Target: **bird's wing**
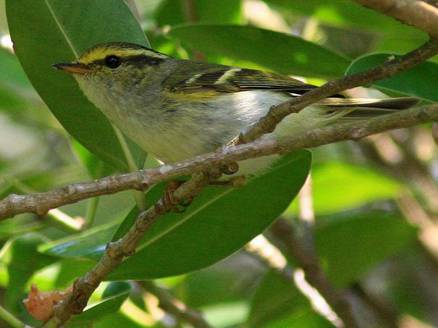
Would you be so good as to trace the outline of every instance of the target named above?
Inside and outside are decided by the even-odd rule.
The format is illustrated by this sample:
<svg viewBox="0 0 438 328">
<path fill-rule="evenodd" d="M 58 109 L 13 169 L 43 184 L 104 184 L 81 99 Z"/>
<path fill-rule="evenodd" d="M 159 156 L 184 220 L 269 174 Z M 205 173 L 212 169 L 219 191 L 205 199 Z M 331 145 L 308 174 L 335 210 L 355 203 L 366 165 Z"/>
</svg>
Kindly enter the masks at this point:
<svg viewBox="0 0 438 328">
<path fill-rule="evenodd" d="M 205 94 L 210 96 L 211 92 L 218 93 L 227 93 L 254 90 L 268 90 L 288 93 L 292 96 L 299 96 L 317 87 L 287 76 L 255 70 L 196 62 L 187 61 L 190 65 L 181 65 L 175 70 L 171 76 L 163 82 L 163 87 L 175 94 L 185 95 L 192 98 L 195 92 L 200 98 Z M 316 104 L 325 106 L 330 111 L 348 110 L 352 113 L 346 116 L 356 116 L 365 117 L 384 114 L 411 107 L 417 103 L 417 99 L 409 97 L 385 99 L 346 98 L 342 95 L 335 95 L 322 100 Z M 188 78 L 179 78 L 182 76 L 191 76 Z"/>
<path fill-rule="evenodd" d="M 174 92 L 190 93 L 195 92 L 209 91 L 224 92 L 235 92 L 253 90 L 269 90 L 287 92 L 295 95 L 300 95 L 310 90 L 315 88 L 315 86 L 309 85 L 295 79 L 282 75 L 255 70 L 193 62 L 186 67 L 183 65 L 175 70 L 169 78 L 164 81 L 163 86 L 168 89 Z M 188 78 L 182 79 L 178 76 L 191 76 Z"/>
</svg>

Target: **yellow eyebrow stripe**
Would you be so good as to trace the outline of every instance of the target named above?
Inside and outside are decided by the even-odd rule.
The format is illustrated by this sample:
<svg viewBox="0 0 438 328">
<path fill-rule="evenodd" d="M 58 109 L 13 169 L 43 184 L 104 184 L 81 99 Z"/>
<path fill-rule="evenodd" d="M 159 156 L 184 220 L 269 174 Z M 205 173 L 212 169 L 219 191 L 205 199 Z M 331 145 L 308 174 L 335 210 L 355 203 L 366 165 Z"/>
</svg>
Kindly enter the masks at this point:
<svg viewBox="0 0 438 328">
<path fill-rule="evenodd" d="M 163 59 L 167 56 L 145 49 L 131 49 L 111 47 L 104 47 L 100 48 L 96 48 L 86 53 L 80 57 L 79 62 L 85 64 L 90 64 L 100 60 L 104 60 L 108 56 L 112 55 L 123 58 L 128 57 L 145 56 L 153 58 Z"/>
</svg>

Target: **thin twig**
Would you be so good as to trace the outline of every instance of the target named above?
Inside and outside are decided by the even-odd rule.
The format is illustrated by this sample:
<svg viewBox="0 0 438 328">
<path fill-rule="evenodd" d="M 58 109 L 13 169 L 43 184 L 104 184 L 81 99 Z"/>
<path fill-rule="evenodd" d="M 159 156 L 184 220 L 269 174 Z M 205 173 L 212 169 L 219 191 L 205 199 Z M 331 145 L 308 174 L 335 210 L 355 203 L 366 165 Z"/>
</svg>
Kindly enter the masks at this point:
<svg viewBox="0 0 438 328">
<path fill-rule="evenodd" d="M 354 0 L 362 5 L 380 12 L 388 16 L 391 16 L 406 24 L 411 25 L 424 31 L 434 37 L 438 38 L 438 8 L 424 1 L 416 0 Z"/>
<path fill-rule="evenodd" d="M 11 313 L 1 306 L 0 307 L 0 320 L 1 320 L 7 323 L 9 327 L 14 328 L 24 328 L 27 326 L 22 322 Z"/>
<path fill-rule="evenodd" d="M 173 165 L 166 165 L 153 171 L 155 175 L 150 176 L 151 171 L 141 171 L 128 175 L 106 178 L 94 183 L 76 184 L 72 189 L 66 188 L 58 190 L 59 194 L 54 193 L 58 205 L 63 202 L 70 202 L 102 194 L 112 193 L 96 184 L 104 182 L 104 187 L 111 185 L 113 192 L 122 190 L 122 184 L 111 182 L 127 180 L 138 189 L 142 190 L 150 185 L 152 179 L 156 183 L 182 174 L 208 170 L 219 166 L 224 160 L 235 161 L 271 154 L 280 153 L 306 147 L 312 147 L 337 141 L 351 139 L 356 140 L 365 136 L 395 128 L 405 127 L 438 119 L 438 105 L 402 111 L 398 113 L 354 124 L 344 124 L 317 129 L 302 135 L 291 137 L 281 141 L 271 140 L 262 140 L 243 145 L 226 147 L 222 151 L 196 157 L 197 158 Z M 173 208 L 164 195 L 156 205 L 141 213 L 127 234 L 116 242 L 109 244 L 105 253 L 93 269 L 76 281 L 70 294 L 55 307 L 54 316 L 47 324 L 61 326 L 74 314 L 81 313 L 91 295 L 103 279 L 121 263 L 124 258 L 133 254 L 144 233 L 155 220 Z M 278 122 L 290 113 L 301 109 L 326 97 L 352 87 L 384 78 L 411 67 L 435 55 L 438 50 L 438 43 L 431 41 L 422 47 L 399 59 L 389 61 L 388 63 L 372 70 L 329 83 L 296 99 L 274 107 L 267 116 L 258 123 L 246 137 L 241 138 L 240 143 L 254 140 L 258 137 L 273 130 Z M 25 196 L 10 196 L 0 203 L 0 217 L 5 217 L 25 212 L 45 213 L 49 208 L 50 200 L 46 199 L 47 193 Z M 316 270 L 310 275 L 314 281 L 308 280 L 315 286 L 319 286 L 321 294 L 326 298 L 349 327 L 355 327 L 354 320 L 349 318 L 348 304 L 322 280 L 326 278 L 318 274 L 318 270 L 311 266 L 303 266 L 304 270 Z M 209 180 L 208 174 L 196 173 L 193 178 L 178 188 L 172 196 L 175 202 L 195 196 Z M 42 200 L 41 204 L 34 200 Z M 89 188 L 84 191 L 82 187 Z"/>
<path fill-rule="evenodd" d="M 0 203 L 0 219 L 27 212 L 43 215 L 50 209 L 100 195 L 109 194 L 128 189 L 145 190 L 151 184 L 183 175 L 188 175 L 197 170 L 201 170 L 216 164 L 223 159 L 232 160 L 240 160 L 275 153 L 283 149 L 277 149 L 260 144 L 252 143 L 241 148 L 229 147 L 221 152 L 199 156 L 195 159 L 171 165 L 166 165 L 157 169 L 104 178 L 92 183 L 75 184 L 47 193 L 35 194 L 28 196 L 10 195 Z M 438 42 L 431 41 L 416 50 L 400 58 L 391 60 L 379 67 L 335 81 L 329 82 L 324 85 L 301 96 L 279 105 L 271 108 L 270 112 L 246 133 L 240 136 L 237 143 L 244 144 L 256 139 L 265 133 L 273 131 L 278 123 L 286 116 L 326 97 L 340 92 L 346 89 L 369 83 L 395 74 L 400 71 L 408 69 L 438 53 Z M 351 126 L 344 126 L 344 133 L 340 134 L 336 131 L 330 131 L 330 127 L 309 132 L 302 135 L 300 147 L 295 147 L 293 137 L 289 144 L 284 144 L 283 151 L 306 147 L 313 147 L 341 140 L 356 139 L 372 134 L 395 128 L 406 127 L 425 122 L 436 120 L 436 114 L 432 106 L 432 111 L 425 109 L 420 112 L 406 111 L 390 116 L 395 120 L 390 120 L 388 115 L 386 120 L 380 118 L 357 124 L 355 128 Z M 315 140 L 315 136 L 321 140 L 307 143 L 308 136 Z M 319 136 L 318 132 L 329 132 L 329 135 L 323 133 Z"/>
<path fill-rule="evenodd" d="M 204 318 L 200 312 L 189 307 L 181 301 L 172 295 L 170 291 L 155 284 L 151 281 L 139 281 L 138 284 L 147 292 L 153 295 L 158 299 L 160 308 L 177 318 L 190 324 L 196 328 L 207 328 L 211 327 L 207 321 Z"/>
<path fill-rule="evenodd" d="M 376 118 L 351 124 L 341 124 L 317 129 L 298 135 L 285 138 L 280 141 L 274 140 L 262 140 L 240 145 L 226 147 L 220 151 L 199 156 L 192 159 L 172 164 L 164 165 L 155 169 L 143 170 L 136 172 L 107 177 L 91 182 L 77 183 L 47 192 L 24 195 L 11 194 L 0 202 L 0 220 L 23 213 L 34 213 L 42 215 L 51 209 L 96 196 L 112 194 L 129 189 L 143 190 L 154 184 L 197 172 L 219 165 L 225 161 L 238 161 L 251 158 L 287 152 L 304 148 L 311 148 L 335 142 L 346 140 L 357 140 L 370 135 L 394 129 L 409 127 L 427 122 L 438 121 L 438 104 L 406 110 Z"/>
<path fill-rule="evenodd" d="M 343 324 L 331 307 L 322 296 L 314 287 L 310 286 L 304 278 L 302 269 L 295 269 L 289 264 L 279 248 L 277 247 L 262 235 L 259 235 L 246 245 L 245 249 L 248 255 L 250 256 L 259 263 L 269 269 L 274 271 L 282 277 L 286 281 L 295 285 L 302 295 L 308 299 L 315 311 L 325 318 L 336 327 L 342 327 Z"/>
<path fill-rule="evenodd" d="M 385 324 L 385 328 L 395 328 L 399 327 L 398 324 L 398 314 L 391 306 L 368 291 L 359 283 L 355 283 L 352 288 L 356 295 L 360 296 L 360 299 L 364 301 L 368 307 L 374 311 Z"/>
<path fill-rule="evenodd" d="M 171 210 L 173 206 L 168 200 L 165 194 L 156 204 L 140 214 L 137 218 L 134 224 L 126 234 L 120 239 L 107 245 L 107 249 L 97 264 L 88 272 L 82 277 L 74 282 L 73 289 L 69 295 L 54 308 L 54 315 L 47 325 L 59 327 L 69 320 L 72 315 L 81 313 L 85 307 L 91 295 L 98 286 L 105 278 L 113 270 L 122 262 L 124 258 L 133 255 L 137 246 L 145 232 L 156 219 Z M 188 198 L 195 196 L 200 190 L 209 180 L 208 174 L 200 173 L 194 175 L 191 179 L 179 187 L 173 194 L 173 201 L 176 203 Z"/>
<path fill-rule="evenodd" d="M 299 97 L 294 98 L 281 104 L 272 107 L 267 115 L 259 120 L 255 125 L 245 133 L 240 135 L 235 143 L 247 143 L 256 139 L 268 132 L 272 132 L 275 128 L 284 118 L 290 114 L 298 112 L 308 106 L 333 95 L 352 88 L 369 84 L 382 79 L 390 77 L 400 72 L 407 70 L 428 59 L 438 54 L 438 40 L 430 40 L 419 48 L 403 56 L 394 58 L 389 60 L 383 64 L 367 71 L 347 76 L 343 78 L 328 82 L 320 87 L 310 91 Z"/>
</svg>

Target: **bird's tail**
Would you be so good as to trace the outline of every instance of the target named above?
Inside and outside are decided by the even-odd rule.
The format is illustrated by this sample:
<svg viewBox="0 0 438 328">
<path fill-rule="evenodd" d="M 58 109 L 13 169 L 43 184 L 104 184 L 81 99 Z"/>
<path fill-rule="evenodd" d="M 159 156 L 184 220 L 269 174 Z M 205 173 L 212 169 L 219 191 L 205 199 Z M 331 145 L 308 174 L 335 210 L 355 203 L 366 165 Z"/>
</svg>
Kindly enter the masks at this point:
<svg viewBox="0 0 438 328">
<path fill-rule="evenodd" d="M 384 99 L 356 98 L 327 98 L 319 102 L 318 105 L 326 106 L 329 113 L 336 113 L 340 111 L 348 111 L 342 118 L 356 118 L 360 119 L 372 117 L 387 114 L 401 110 L 407 109 L 416 105 L 419 101 L 418 99 L 410 97 L 405 97 Z"/>
</svg>

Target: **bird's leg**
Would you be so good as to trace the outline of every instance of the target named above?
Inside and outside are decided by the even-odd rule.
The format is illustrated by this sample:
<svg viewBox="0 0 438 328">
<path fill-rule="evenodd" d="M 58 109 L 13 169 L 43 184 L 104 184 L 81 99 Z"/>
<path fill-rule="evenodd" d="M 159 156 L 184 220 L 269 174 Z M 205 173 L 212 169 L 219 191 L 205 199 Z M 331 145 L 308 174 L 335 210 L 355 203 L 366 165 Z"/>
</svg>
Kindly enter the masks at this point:
<svg viewBox="0 0 438 328">
<path fill-rule="evenodd" d="M 208 183 L 211 185 L 219 186 L 236 187 L 240 187 L 246 184 L 246 178 L 243 174 L 239 176 L 235 176 L 227 178 L 229 179 L 223 180 L 213 179 Z M 239 168 L 239 166 L 237 162 L 224 162 L 219 168 L 219 176 L 223 174 L 223 175 L 227 175 L 230 176 L 234 175 L 238 172 Z"/>
<path fill-rule="evenodd" d="M 166 186 L 163 198 L 163 202 L 165 207 L 170 207 L 174 213 L 181 213 L 185 211 L 186 209 L 191 203 L 193 199 L 191 196 L 190 199 L 185 199 L 181 201 L 177 201 L 174 197 L 174 192 L 185 182 L 183 181 L 175 180 L 171 180 Z"/>
</svg>

